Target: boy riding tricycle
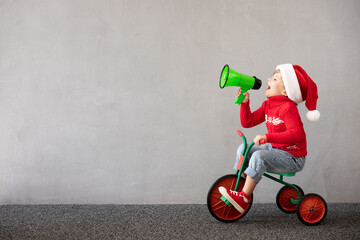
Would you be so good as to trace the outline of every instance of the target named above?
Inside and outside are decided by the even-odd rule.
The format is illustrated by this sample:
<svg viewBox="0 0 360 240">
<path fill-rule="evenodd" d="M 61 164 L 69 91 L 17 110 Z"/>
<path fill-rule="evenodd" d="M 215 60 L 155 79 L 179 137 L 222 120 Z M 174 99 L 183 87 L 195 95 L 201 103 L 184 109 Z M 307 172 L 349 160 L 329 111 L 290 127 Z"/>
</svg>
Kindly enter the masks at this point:
<svg viewBox="0 0 360 240">
<path fill-rule="evenodd" d="M 241 97 L 240 119 L 243 127 L 253 127 L 265 121 L 269 133 L 256 136 L 251 144 L 247 145 L 246 139 L 242 132 L 238 131 L 244 142 L 238 149 L 235 166 L 236 171 L 235 175 L 226 175 L 217 180 L 209 190 L 207 202 L 210 213 L 218 220 L 228 222 L 237 220 L 245 216 L 252 204 L 253 198 L 253 192 L 256 186 L 264 176 L 285 185 L 279 192 L 276 199 L 277 205 L 283 212 L 290 213 L 296 212 L 298 217 L 306 225 L 317 225 L 326 218 L 327 208 L 325 200 L 317 194 L 305 194 L 300 187 L 283 181 L 283 176 L 294 176 L 296 172 L 301 171 L 305 164 L 307 152 L 306 134 L 297 108 L 297 104 L 304 101 L 309 111 L 306 116 L 309 121 L 317 121 L 321 114 L 316 110 L 317 94 L 317 86 L 302 68 L 298 65 L 284 64 L 277 66 L 273 76 L 269 78 L 265 94 L 268 99 L 255 111 L 251 113 L 249 102 L 249 94 L 240 87 L 236 97 Z M 228 67 L 224 73 L 225 66 L 220 78 L 220 86 L 225 86 L 231 74 Z M 279 176 L 279 178 L 273 177 L 271 173 Z"/>
</svg>

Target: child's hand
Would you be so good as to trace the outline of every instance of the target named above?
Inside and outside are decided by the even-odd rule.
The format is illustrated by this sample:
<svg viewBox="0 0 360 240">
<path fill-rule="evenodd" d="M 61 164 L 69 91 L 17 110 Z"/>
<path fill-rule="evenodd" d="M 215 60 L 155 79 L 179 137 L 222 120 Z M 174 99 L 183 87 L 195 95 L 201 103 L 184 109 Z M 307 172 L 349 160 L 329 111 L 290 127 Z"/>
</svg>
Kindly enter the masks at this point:
<svg viewBox="0 0 360 240">
<path fill-rule="evenodd" d="M 247 103 L 249 100 L 249 93 L 247 92 L 246 91 L 243 95 L 245 96 L 244 101 L 243 99 L 242 103 Z M 241 94 L 241 89 L 240 87 L 236 94 L 236 97 L 239 97 Z"/>
<path fill-rule="evenodd" d="M 254 141 L 255 145 L 260 146 L 261 145 L 260 142 L 261 139 L 265 139 L 267 141 L 266 135 L 257 135 L 254 139 Z"/>
</svg>

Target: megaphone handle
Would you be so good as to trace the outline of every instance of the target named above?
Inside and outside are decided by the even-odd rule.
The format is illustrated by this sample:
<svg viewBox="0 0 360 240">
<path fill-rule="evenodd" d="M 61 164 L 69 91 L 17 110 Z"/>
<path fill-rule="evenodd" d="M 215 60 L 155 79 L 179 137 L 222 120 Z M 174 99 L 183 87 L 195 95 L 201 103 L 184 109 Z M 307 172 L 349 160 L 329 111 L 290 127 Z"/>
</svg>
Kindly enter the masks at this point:
<svg viewBox="0 0 360 240">
<path fill-rule="evenodd" d="M 243 91 L 239 97 L 238 97 L 234 103 L 240 105 L 244 99 L 245 97 L 243 93 Z"/>
</svg>

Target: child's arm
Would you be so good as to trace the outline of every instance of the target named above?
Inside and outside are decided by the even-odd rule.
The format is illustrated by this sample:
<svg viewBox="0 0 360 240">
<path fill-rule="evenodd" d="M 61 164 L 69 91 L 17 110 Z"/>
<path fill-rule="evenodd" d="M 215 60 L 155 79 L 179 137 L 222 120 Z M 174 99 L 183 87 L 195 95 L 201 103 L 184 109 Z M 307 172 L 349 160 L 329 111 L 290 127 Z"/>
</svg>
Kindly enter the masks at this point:
<svg viewBox="0 0 360 240">
<path fill-rule="evenodd" d="M 264 103 L 260 108 L 253 112 L 251 112 L 249 104 L 249 102 L 245 103 L 242 103 L 241 105 L 240 114 L 240 118 L 241 124 L 244 128 L 248 128 L 256 126 L 265 121 L 265 114 L 263 108 Z"/>
<path fill-rule="evenodd" d="M 265 114 L 263 109 L 264 105 L 264 104 L 257 110 L 252 113 L 251 112 L 249 104 L 249 100 L 250 96 L 248 92 L 244 93 L 245 98 L 241 104 L 240 115 L 241 125 L 245 128 L 249 128 L 257 125 L 265 121 Z M 237 92 L 236 96 L 238 97 L 241 93 L 241 87 Z"/>
</svg>

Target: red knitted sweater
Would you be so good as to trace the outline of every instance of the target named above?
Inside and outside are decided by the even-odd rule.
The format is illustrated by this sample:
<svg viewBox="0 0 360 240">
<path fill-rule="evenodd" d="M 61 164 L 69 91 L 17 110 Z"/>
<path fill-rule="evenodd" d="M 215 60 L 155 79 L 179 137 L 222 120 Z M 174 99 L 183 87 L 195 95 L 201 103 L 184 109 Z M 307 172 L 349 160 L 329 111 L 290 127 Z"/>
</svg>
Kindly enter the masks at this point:
<svg viewBox="0 0 360 240">
<path fill-rule="evenodd" d="M 266 135 L 267 141 L 271 143 L 272 147 L 286 151 L 296 157 L 307 156 L 307 151 L 306 136 L 296 103 L 285 96 L 275 96 L 273 97 L 269 97 L 267 101 L 263 102 L 262 106 L 252 113 L 250 109 L 249 102 L 241 104 L 240 116 L 241 124 L 244 128 L 248 128 L 253 127 L 265 121 L 268 131 Z"/>
</svg>

